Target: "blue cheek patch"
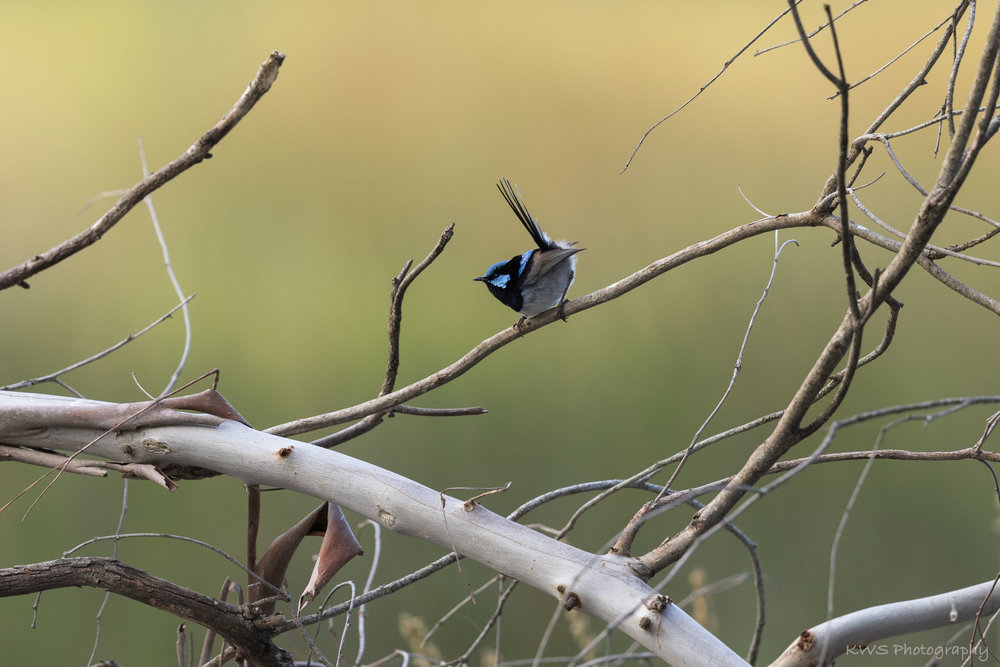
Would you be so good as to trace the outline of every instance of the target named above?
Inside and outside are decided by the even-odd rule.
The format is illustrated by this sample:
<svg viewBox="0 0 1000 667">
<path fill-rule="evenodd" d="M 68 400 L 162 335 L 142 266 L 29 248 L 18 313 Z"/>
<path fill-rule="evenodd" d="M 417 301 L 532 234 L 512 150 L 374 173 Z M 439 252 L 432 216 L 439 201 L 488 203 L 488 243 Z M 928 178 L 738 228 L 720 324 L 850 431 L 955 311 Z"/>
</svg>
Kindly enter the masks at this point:
<svg viewBox="0 0 1000 667">
<path fill-rule="evenodd" d="M 502 289 L 506 287 L 512 277 L 508 274 L 501 274 L 487 281 L 490 284 Z"/>
</svg>

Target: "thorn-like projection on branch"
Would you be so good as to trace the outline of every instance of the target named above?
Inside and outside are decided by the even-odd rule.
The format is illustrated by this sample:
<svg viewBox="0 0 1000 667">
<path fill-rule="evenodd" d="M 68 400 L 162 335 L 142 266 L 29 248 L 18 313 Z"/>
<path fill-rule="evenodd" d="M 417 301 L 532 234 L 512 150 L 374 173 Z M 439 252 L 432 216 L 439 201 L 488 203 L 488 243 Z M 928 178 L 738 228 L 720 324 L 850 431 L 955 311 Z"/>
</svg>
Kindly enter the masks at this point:
<svg viewBox="0 0 1000 667">
<path fill-rule="evenodd" d="M 319 555 L 309 582 L 299 601 L 300 609 L 315 597 L 319 590 L 351 559 L 363 553 L 362 547 L 357 540 L 338 505 L 328 502 L 313 511 L 271 543 L 254 570 L 269 586 L 255 584 L 250 587 L 250 602 L 265 600 L 271 593 L 272 587 L 279 588 L 285 580 L 287 569 L 302 540 L 308 535 L 322 535 L 323 539 Z M 267 613 L 272 613 L 276 601 L 270 600 L 259 605 Z"/>
</svg>

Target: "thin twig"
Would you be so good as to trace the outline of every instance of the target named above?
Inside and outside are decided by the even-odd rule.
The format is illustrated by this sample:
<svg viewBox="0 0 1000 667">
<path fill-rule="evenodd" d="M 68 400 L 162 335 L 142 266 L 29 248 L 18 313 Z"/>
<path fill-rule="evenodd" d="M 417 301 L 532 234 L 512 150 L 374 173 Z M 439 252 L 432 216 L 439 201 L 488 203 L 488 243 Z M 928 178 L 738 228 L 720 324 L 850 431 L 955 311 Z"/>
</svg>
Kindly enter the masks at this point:
<svg viewBox="0 0 1000 667">
<path fill-rule="evenodd" d="M 83 360 L 74 363 L 60 370 L 41 376 L 0 387 L 0 390 L 16 390 L 47 382 L 55 382 L 61 376 L 107 356 L 146 333 L 158 325 L 171 317 L 174 312 L 188 304 L 195 295 L 187 297 L 182 301 L 156 320 L 137 332 L 128 336 L 114 345 Z"/>
<path fill-rule="evenodd" d="M 93 664 L 100 641 L 101 635 L 103 614 L 111 597 L 111 591 L 105 591 L 103 599 L 96 616 L 96 625 L 94 642 L 92 647 L 92 651 L 88 660 L 88 664 Z M 116 537 L 121 535 L 128 503 L 128 492 L 129 486 L 127 478 L 123 480 L 123 489 L 122 504 L 113 544 L 113 558 L 117 560 L 119 556 L 119 539 Z"/>
<path fill-rule="evenodd" d="M 520 327 L 508 327 L 482 342 L 450 365 L 410 385 L 354 406 L 332 412 L 299 419 L 267 428 L 263 431 L 275 435 L 288 436 L 304 433 L 351 421 L 395 407 L 451 381 L 462 375 L 494 352 L 512 342 L 560 319 L 555 309 L 524 321 Z M 706 256 L 751 237 L 779 229 L 814 226 L 825 223 L 823 216 L 811 211 L 800 213 L 784 214 L 743 224 L 736 228 L 673 253 L 624 278 L 593 293 L 565 303 L 562 310 L 567 317 L 619 297 L 671 270 L 698 258 Z"/>
<path fill-rule="evenodd" d="M 894 57 L 877 69 L 854 83 L 850 84 L 849 89 L 855 88 L 863 84 L 876 76 L 888 68 L 927 38 L 942 27 L 947 23 L 953 19 L 950 16 L 944 20 L 915 41 Z M 827 99 L 831 100 L 840 95 L 839 91 Z"/>
<path fill-rule="evenodd" d="M 744 333 L 729 382 L 720 399 L 695 433 L 691 441 L 664 487 L 664 489 L 672 486 L 680 472 L 706 428 L 719 411 L 731 393 L 742 369 L 744 355 L 748 344 L 750 335 L 756 320 L 773 284 L 781 254 L 787 245 L 794 244 L 798 247 L 798 242 L 793 239 L 786 241 L 779 246 L 779 232 L 775 232 L 774 242 L 775 247 L 770 274 L 762 293 L 755 306 Z"/>
<path fill-rule="evenodd" d="M 204 134 L 180 156 L 157 171 L 144 178 L 129 189 L 106 213 L 87 229 L 47 251 L 38 254 L 21 264 L 0 273 L 0 290 L 16 285 L 28 287 L 27 279 L 97 242 L 129 212 L 147 196 L 191 167 L 211 157 L 211 150 L 239 123 L 270 88 L 285 57 L 281 52 L 273 51 L 260 67 L 256 75 L 235 105 L 225 114 L 219 122 Z"/>
<path fill-rule="evenodd" d="M 842 56 L 831 10 L 829 5 L 824 5 L 828 20 L 839 72 L 835 74 L 827 68 L 813 48 L 806 34 L 795 6 L 795 0 L 788 0 L 790 10 L 803 45 L 817 69 L 836 86 L 841 99 L 841 109 L 838 160 L 836 175 L 837 199 L 841 217 L 840 238 L 842 245 L 842 259 L 844 267 L 848 301 L 855 328 L 855 335 L 860 336 L 860 330 L 863 323 L 859 308 L 853 266 L 854 240 L 850 233 L 849 214 L 847 209 L 846 174 L 848 163 L 848 155 L 849 85 L 846 79 Z"/>
<path fill-rule="evenodd" d="M 926 254 L 929 259 L 938 259 L 942 257 L 950 257 L 976 265 L 1000 268 L 1000 262 L 977 257 L 956 251 L 952 248 L 938 246 L 928 243 L 926 247 Z M 902 240 L 906 238 L 906 234 L 890 225 L 882 220 L 863 204 L 856 192 L 851 189 L 850 194 L 857 207 L 871 220 L 891 234 Z M 996 234 L 1000 233 L 1000 229 L 994 229 L 988 234 L 976 241 L 980 243 Z M 975 245 L 974 242 L 968 245 Z"/>
<path fill-rule="evenodd" d="M 918 88 L 925 84 L 927 75 L 937 62 L 953 35 L 953 24 L 949 23 L 941 37 L 922 67 L 912 79 L 882 111 L 869 126 L 863 134 L 874 134 Z M 820 193 L 821 200 L 831 193 L 836 191 L 837 176 L 835 171 L 827 180 Z M 851 147 L 847 160 L 847 164 L 851 164 L 864 152 L 864 145 L 856 142 Z M 962 2 L 955 11 L 956 20 L 964 10 L 966 2 Z"/>
<path fill-rule="evenodd" d="M 408 288 L 419 275 L 442 253 L 454 234 L 455 223 L 450 223 L 442 233 L 435 246 L 422 261 L 411 269 L 412 260 L 408 261 L 394 280 L 391 295 L 390 311 L 387 326 L 389 337 L 389 351 L 387 367 L 380 395 L 384 395 L 392 391 L 394 387 L 399 365 L 399 343 L 401 328 L 403 298 Z"/>
<path fill-rule="evenodd" d="M 957 45 L 953 59 L 953 65 L 950 72 L 943 108 L 948 120 L 949 134 L 954 137 L 955 131 L 954 118 L 952 114 L 953 108 L 954 92 L 961 63 L 975 22 L 976 8 L 977 4 L 974 0 L 961 3 L 949 19 L 955 24 L 958 20 L 963 6 L 968 5 L 969 11 L 966 28 L 960 43 Z"/>
<path fill-rule="evenodd" d="M 449 610 L 442 615 L 424 635 L 419 643 L 419 647 L 423 648 L 433 635 L 450 619 L 467 605 L 474 602 L 475 595 L 480 594 L 494 585 L 503 576 L 498 574 L 491 577 L 485 582 L 469 594 L 466 595 Z M 516 580 L 512 580 L 512 584 L 517 584 Z"/>
<path fill-rule="evenodd" d="M 778 22 L 789 10 L 785 10 L 776 17 L 745 45 L 723 64 L 722 68 L 706 83 L 701 86 L 698 91 L 678 107 L 648 128 L 642 136 L 623 166 L 619 173 L 624 173 L 628 168 L 646 139 L 656 128 L 688 106 L 725 73 L 728 68 L 760 38 Z M 794 0 L 798 3 L 803 0 Z"/>
<path fill-rule="evenodd" d="M 888 431 L 898 425 L 910 419 L 903 417 L 881 427 L 872 448 L 869 456 L 858 478 L 838 523 L 830 550 L 827 599 L 827 623 L 833 618 L 834 610 L 834 595 L 836 576 L 836 562 L 840 541 L 847 524 L 848 519 L 875 460 L 878 451 Z M 819 663 L 824 664 L 828 645 L 824 644 Z"/>
<path fill-rule="evenodd" d="M 374 521 L 366 520 L 360 526 L 370 525 L 373 530 L 373 547 L 369 572 L 362 590 L 362 594 L 368 594 L 371 590 L 376 572 L 381 562 L 382 538 L 381 525 Z M 360 603 L 357 607 L 359 644 L 354 666 L 358 667 L 362 665 L 366 644 L 366 626 L 367 610 L 366 605 Z"/>
<path fill-rule="evenodd" d="M 472 641 L 467 649 L 462 655 L 451 662 L 454 664 L 465 665 L 469 665 L 469 659 L 474 650 L 485 640 L 491 629 L 495 626 L 499 627 L 500 620 L 502 616 L 503 609 L 511 595 L 516 588 L 517 581 L 510 580 L 507 588 L 503 589 L 497 599 L 496 605 L 493 612 L 483 625 L 478 634 Z"/>
<path fill-rule="evenodd" d="M 399 405 L 392 409 L 390 413 L 397 414 L 403 414 L 415 416 L 441 417 L 478 415 L 487 414 L 488 410 L 478 406 L 461 408 L 426 408 L 404 405 Z"/>
<path fill-rule="evenodd" d="M 801 41 L 800 38 L 773 45 L 760 50 L 754 53 L 754 57 L 758 56 L 777 49 L 795 44 Z M 857 0 L 854 4 L 849 7 L 836 16 L 833 20 L 838 20 L 857 7 L 868 0 Z M 810 39 L 818 34 L 826 28 L 831 26 L 832 22 L 827 22 L 822 24 L 806 36 Z"/>
<path fill-rule="evenodd" d="M 151 195 L 147 195 L 143 200 L 147 206 L 155 233 L 162 252 L 164 267 L 174 289 L 175 294 L 181 302 L 185 333 L 184 343 L 178 364 L 164 389 L 160 392 L 161 396 L 169 393 L 179 380 L 190 354 L 192 333 L 190 310 L 171 261 L 167 242 L 161 228 Z M 150 176 L 143 143 L 141 137 L 138 139 L 143 178 Z"/>
<path fill-rule="evenodd" d="M 147 538 L 158 538 L 176 540 L 191 543 L 205 548 L 221 556 L 269 589 L 282 596 L 285 601 L 291 603 L 291 598 L 284 595 L 281 590 L 271 585 L 240 561 L 223 550 L 209 543 L 191 537 L 175 534 L 142 532 L 140 533 L 117 533 L 113 535 L 93 537 L 63 552 L 62 558 L 66 558 L 78 551 L 90 545 L 109 540 L 117 542 L 124 539 Z"/>
<path fill-rule="evenodd" d="M 389 340 L 387 365 L 381 389 L 377 396 L 384 396 L 394 389 L 398 371 L 403 299 L 407 289 L 421 272 L 429 266 L 443 251 L 454 234 L 454 223 L 450 223 L 441 234 L 436 245 L 421 262 L 414 267 L 412 259 L 407 261 L 398 275 L 393 278 L 387 327 Z M 390 410 L 383 410 L 365 415 L 362 421 L 335 433 L 313 441 L 313 445 L 329 448 L 339 445 L 370 431 L 382 423 Z"/>
</svg>

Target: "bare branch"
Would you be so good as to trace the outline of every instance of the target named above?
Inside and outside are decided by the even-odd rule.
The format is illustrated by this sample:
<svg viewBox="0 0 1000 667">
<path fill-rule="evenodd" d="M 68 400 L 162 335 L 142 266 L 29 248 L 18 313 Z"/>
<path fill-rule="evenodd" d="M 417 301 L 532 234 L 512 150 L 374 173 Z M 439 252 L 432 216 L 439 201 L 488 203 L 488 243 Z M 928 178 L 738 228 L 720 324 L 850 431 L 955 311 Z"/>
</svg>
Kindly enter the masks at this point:
<svg viewBox="0 0 1000 667">
<path fill-rule="evenodd" d="M 436 245 L 423 260 L 411 269 L 412 260 L 408 261 L 397 277 L 393 279 L 390 310 L 387 326 L 389 337 L 389 357 L 384 381 L 379 395 L 384 395 L 392 391 L 394 387 L 399 364 L 399 343 L 402 315 L 402 305 L 406 290 L 421 273 L 444 251 L 445 247 L 454 235 L 454 223 L 450 223 L 442 233 Z"/>
<path fill-rule="evenodd" d="M 926 76 L 937 62 L 952 37 L 954 30 L 954 23 L 950 22 L 945 29 L 924 65 L 913 78 L 897 95 L 869 126 L 863 134 L 870 134 L 876 132 L 886 121 L 918 88 L 926 83 Z M 836 191 L 837 173 L 835 172 L 827 180 L 820 193 L 820 200 Z M 863 146 L 854 143 L 847 157 L 847 163 L 851 164 L 862 154 Z M 956 9 L 953 15 L 956 22 L 968 5 L 967 1 L 962 1 Z"/>
<path fill-rule="evenodd" d="M 286 436 L 299 434 L 351 421 L 392 408 L 430 391 L 459 377 L 495 351 L 516 340 L 556 321 L 561 321 L 558 311 L 553 310 L 524 321 L 521 326 L 509 328 L 485 340 L 450 365 L 412 384 L 385 395 L 342 410 L 299 419 L 265 429 L 265 433 Z M 823 217 L 811 212 L 784 214 L 747 223 L 713 238 L 685 248 L 655 262 L 629 276 L 590 294 L 564 304 L 563 312 L 567 317 L 619 297 L 669 271 L 695 259 L 709 255 L 744 240 L 769 231 L 822 224 Z"/>
<path fill-rule="evenodd" d="M 756 317 L 760 311 L 773 283 L 781 253 L 788 244 L 799 242 L 792 240 L 786 241 L 779 246 L 777 232 L 775 232 L 775 248 L 770 275 L 759 299 L 753 311 L 744 334 L 729 383 L 717 404 L 694 435 L 691 442 L 684 451 L 674 470 L 657 498 L 644 504 L 622 532 L 612 548 L 611 553 L 626 555 L 630 554 L 632 545 L 638 534 L 638 528 L 644 524 L 644 515 L 657 510 L 659 501 L 664 493 L 672 486 L 685 463 L 694 451 L 705 429 L 720 409 L 730 394 L 742 369 L 742 361 Z"/>
<path fill-rule="evenodd" d="M 89 228 L 49 250 L 35 256 L 19 265 L 0 273 L 0 290 L 16 285 L 27 287 L 27 279 L 95 243 L 147 196 L 191 167 L 211 157 L 211 150 L 239 123 L 270 88 L 285 57 L 282 53 L 275 51 L 266 59 L 241 97 L 219 122 L 204 134 L 180 156 L 157 171 L 142 179 L 127 191 L 118 202 Z"/>
<path fill-rule="evenodd" d="M 755 451 L 729 485 L 707 504 L 705 510 L 696 513 L 688 525 L 650 555 L 655 562 L 676 561 L 698 540 L 716 526 L 733 509 L 749 488 L 782 456 L 809 433 L 801 428 L 801 421 L 831 374 L 848 352 L 856 359 L 857 344 L 853 339 L 857 335 L 856 318 L 848 312 L 785 410 L 771 434 Z M 976 159 L 981 145 L 972 136 L 976 114 L 965 114 L 962 118 L 945 158 L 936 184 L 922 204 L 907 237 L 874 286 L 859 302 L 859 310 L 868 317 L 897 286 L 914 263 L 918 261 L 931 237 L 957 194 Z M 965 108 L 977 108 L 983 103 L 1000 48 L 1000 7 L 998 7 Z M 995 86 L 986 107 L 992 109 L 996 103 L 994 95 L 1000 87 Z M 815 420 L 810 428 L 819 427 Z"/>
<path fill-rule="evenodd" d="M 421 262 L 411 269 L 413 260 L 408 260 L 398 275 L 393 278 L 387 327 L 389 342 L 388 361 L 383 383 L 378 395 L 383 396 L 391 392 L 395 386 L 399 365 L 399 342 L 401 331 L 402 309 L 403 299 L 409 286 L 444 250 L 454 233 L 454 223 L 450 223 L 442 233 L 436 245 Z M 336 446 L 370 431 L 379 425 L 390 411 L 384 410 L 366 415 L 362 421 L 331 435 L 315 440 L 312 444 L 324 447 Z M 474 412 L 465 414 L 479 414 Z"/>
<path fill-rule="evenodd" d="M 952 114 L 954 93 L 958 73 L 975 22 L 976 2 L 962 2 L 951 18 L 953 23 L 957 23 L 964 5 L 968 5 L 969 11 L 966 28 L 961 41 L 956 49 L 946 91 L 945 101 L 943 105 L 944 112 L 948 118 L 949 133 L 952 137 L 955 133 L 955 127 Z"/>
<path fill-rule="evenodd" d="M 701 86 L 699 90 L 682 104 L 648 128 L 642 136 L 619 173 L 624 173 L 628 168 L 646 139 L 655 129 L 689 105 L 717 80 L 721 77 L 730 66 L 784 16 L 789 12 L 785 10 L 776 17 L 745 45 L 723 64 L 722 68 L 706 83 Z M 796 0 L 797 4 L 803 0 Z"/>
<path fill-rule="evenodd" d="M 837 200 L 841 218 L 840 237 L 848 300 L 851 314 L 857 329 L 854 335 L 860 339 L 862 322 L 862 315 L 858 305 L 858 298 L 853 270 L 854 240 L 850 233 L 849 214 L 847 209 L 846 174 L 848 163 L 848 130 L 849 108 L 848 93 L 850 86 L 847 82 L 833 17 L 829 5 L 823 5 L 826 11 L 839 73 L 835 74 L 826 67 L 813 48 L 801 22 L 796 6 L 795 0 L 788 0 L 789 7 L 802 43 L 817 69 L 836 86 L 841 100 L 841 110 L 838 161 L 836 175 Z"/>
<path fill-rule="evenodd" d="M 100 588 L 170 612 L 185 619 L 213 628 L 235 646 L 253 665 L 280 666 L 291 666 L 291 656 L 270 641 L 270 629 L 280 617 L 253 616 L 252 610 L 237 607 L 148 574 L 111 558 L 83 557 L 62 559 L 41 563 L 0 569 L 0 596 L 4 597 L 73 586 L 82 586 Z"/>
<path fill-rule="evenodd" d="M 14 444 L 76 450 L 85 443 L 93 455 L 164 465 L 206 467 L 248 483 L 269 484 L 340 504 L 402 534 L 414 536 L 444 546 L 560 598 L 575 594 L 583 603 L 582 611 L 614 623 L 621 631 L 668 661 L 685 662 L 697 656 L 716 655 L 720 661 L 733 659 L 734 653 L 675 606 L 652 610 L 645 604 L 655 593 L 630 570 L 628 559 L 595 555 L 554 540 L 497 515 L 476 503 L 469 511 L 462 502 L 442 495 L 398 474 L 330 450 L 262 433 L 229 419 L 215 426 L 189 424 L 118 430 L 115 439 L 92 439 L 87 425 L 32 431 L 8 430 L 0 420 L 0 439 Z M 100 410 L 100 402 L 0 391 L 0 415 L 22 413 L 23 423 L 31 420 L 23 414 L 43 405 L 65 406 L 70 402 Z M 662 627 L 677 641 L 661 642 L 655 628 Z M 447 515 L 447 527 L 441 519 Z"/>
<path fill-rule="evenodd" d="M 190 311 L 187 305 L 188 299 L 184 299 L 184 294 L 173 268 L 169 253 L 169 248 L 161 228 L 151 195 L 147 195 L 144 199 L 162 252 L 164 267 L 174 289 L 176 296 L 181 302 L 185 333 L 184 343 L 178 364 L 164 389 L 160 392 L 160 396 L 169 394 L 176 385 L 185 366 L 190 353 L 192 334 Z M 148 177 L 149 173 L 143 142 L 140 137 L 139 142 L 139 148 L 143 177 Z"/>
<path fill-rule="evenodd" d="M 866 138 L 873 138 L 880 141 L 886 149 L 887 153 L 903 177 L 923 196 L 928 196 L 929 192 L 907 171 L 898 158 L 892 148 L 889 142 L 890 135 L 878 133 L 874 134 L 866 135 Z M 950 205 L 950 209 L 970 216 L 988 223 L 996 229 L 1000 230 L 1000 223 L 978 212 L 953 205 Z M 986 107 L 982 107 L 979 111 L 984 111 Z M 902 237 L 902 232 L 897 232 Z M 894 136 L 900 136 L 899 132 Z M 860 140 L 856 139 L 855 144 Z M 993 232 L 990 237 L 997 232 Z"/>
<path fill-rule="evenodd" d="M 887 62 L 877 69 L 854 83 L 850 84 L 849 89 L 856 88 L 884 71 L 935 32 L 947 23 L 953 20 L 950 16 L 935 26 Z M 839 91 L 827 99 L 833 99 L 840 95 Z"/>
<path fill-rule="evenodd" d="M 114 345 L 85 359 L 52 373 L 0 387 L 0 390 L 17 390 L 50 381 L 54 382 L 61 376 L 100 359 L 121 348 L 141 336 L 169 318 L 179 309 L 187 305 L 195 295 L 191 295 L 185 298 L 179 303 L 162 316 L 141 330 L 128 336 Z"/>
<path fill-rule="evenodd" d="M 977 585 L 928 597 L 886 604 L 856 611 L 805 630 L 771 666 L 815 665 L 820 654 L 825 650 L 826 659 L 831 661 L 855 647 L 871 645 L 881 639 L 946 626 L 958 622 L 972 620 L 982 613 L 992 613 L 1000 607 L 1000 592 L 994 590 L 994 581 L 989 581 Z"/>
<path fill-rule="evenodd" d="M 693 436 L 692 440 L 678 464 L 665 485 L 664 489 L 671 487 L 684 464 L 710 422 L 719 411 L 731 392 L 742 369 L 743 359 L 755 321 L 771 289 L 777 270 L 779 260 L 782 252 L 790 244 L 798 245 L 797 240 L 791 239 L 779 245 L 779 239 L 776 231 L 775 236 L 775 248 L 770 275 L 752 313 L 741 343 L 730 380 L 719 401 Z M 622 552 L 627 553 L 628 549 Z"/>
<path fill-rule="evenodd" d="M 858 0 L 831 20 L 826 21 L 806 36 L 810 39 L 826 28 L 831 27 L 834 21 L 838 20 L 851 11 L 868 0 Z M 791 40 L 764 48 L 755 52 L 754 55 L 756 57 L 780 48 L 798 43 L 802 38 Z"/>
<path fill-rule="evenodd" d="M 107 477 L 109 471 L 119 472 L 124 476 L 149 480 L 170 491 L 176 491 L 177 485 L 154 466 L 130 463 L 125 464 L 99 460 L 70 459 L 64 455 L 33 449 L 0 445 L 0 460 L 16 461 L 71 473 L 101 477 Z"/>
</svg>

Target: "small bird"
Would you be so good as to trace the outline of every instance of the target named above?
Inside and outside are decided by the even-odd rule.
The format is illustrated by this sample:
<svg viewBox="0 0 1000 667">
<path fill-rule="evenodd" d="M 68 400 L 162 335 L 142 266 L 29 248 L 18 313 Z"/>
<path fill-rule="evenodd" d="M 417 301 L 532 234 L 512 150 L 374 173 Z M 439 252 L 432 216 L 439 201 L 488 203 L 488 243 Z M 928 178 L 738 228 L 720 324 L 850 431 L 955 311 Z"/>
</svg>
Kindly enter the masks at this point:
<svg viewBox="0 0 1000 667">
<path fill-rule="evenodd" d="M 497 186 L 506 201 L 538 247 L 513 257 L 509 260 L 498 262 L 489 267 L 484 275 L 473 279 L 485 283 L 490 292 L 500 301 L 522 315 L 519 325 L 526 318 L 535 316 L 557 305 L 561 307 L 575 276 L 576 254 L 585 249 L 573 247 L 577 242 L 554 241 L 542 231 L 521 200 L 518 192 L 504 177 Z"/>
</svg>

